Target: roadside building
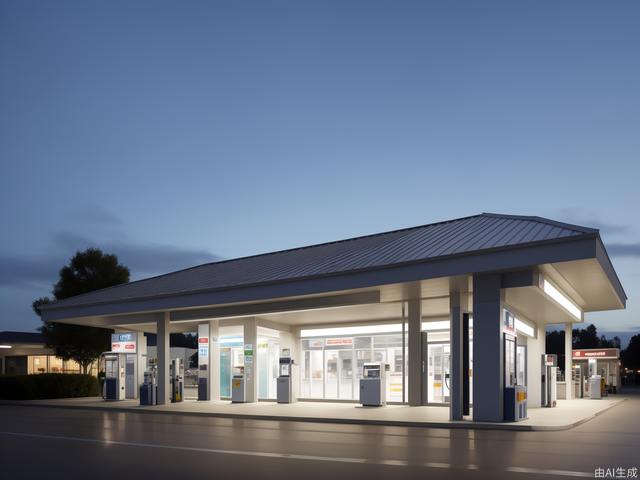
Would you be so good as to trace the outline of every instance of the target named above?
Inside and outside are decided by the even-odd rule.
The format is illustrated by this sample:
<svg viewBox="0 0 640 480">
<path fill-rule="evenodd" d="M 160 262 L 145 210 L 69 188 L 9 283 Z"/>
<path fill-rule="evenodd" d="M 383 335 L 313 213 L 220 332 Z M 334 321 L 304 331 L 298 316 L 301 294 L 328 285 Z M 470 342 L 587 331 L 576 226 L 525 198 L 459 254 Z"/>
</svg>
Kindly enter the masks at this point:
<svg viewBox="0 0 640 480">
<path fill-rule="evenodd" d="M 512 386 L 525 387 L 528 407 L 540 407 L 545 397 L 544 382 L 549 360 L 545 354 L 545 327 L 550 324 L 563 325 L 567 332 L 583 321 L 585 313 L 626 308 L 626 296 L 597 230 L 538 217 L 484 214 L 328 243 L 211 263 L 70 298 L 42 306 L 42 318 L 47 321 L 106 327 L 121 332 L 144 332 L 157 334 L 158 403 L 170 402 L 169 335 L 174 332 L 199 332 L 200 372 L 207 375 L 207 399 L 217 400 L 231 397 L 231 375 L 237 367 L 243 367 L 247 402 L 275 399 L 280 351 L 284 348 L 299 366 L 298 399 L 310 401 L 359 402 L 359 385 L 365 363 L 378 361 L 388 365 L 387 401 L 412 405 L 448 405 L 451 419 L 500 422 L 505 418 L 505 391 Z M 572 369 L 571 335 L 567 336 L 566 372 Z M 566 396 L 572 399 L 573 385 L 568 386 Z"/>
<path fill-rule="evenodd" d="M 47 373 L 81 373 L 82 369 L 75 360 L 65 360 L 56 356 L 53 350 L 45 346 L 45 341 L 42 334 L 33 332 L 2 331 L 0 335 L 0 374 L 9 375 L 21 375 Z M 97 364 L 93 364 L 89 373 L 97 375 Z"/>
</svg>

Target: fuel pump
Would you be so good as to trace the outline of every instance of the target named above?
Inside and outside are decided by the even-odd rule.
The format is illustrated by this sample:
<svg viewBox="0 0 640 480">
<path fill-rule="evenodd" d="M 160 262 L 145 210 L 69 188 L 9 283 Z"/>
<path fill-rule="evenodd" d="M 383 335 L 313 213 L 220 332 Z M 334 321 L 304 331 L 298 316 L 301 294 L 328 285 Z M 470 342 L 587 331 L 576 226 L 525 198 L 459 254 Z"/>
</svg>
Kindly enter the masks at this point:
<svg viewBox="0 0 640 480">
<path fill-rule="evenodd" d="M 106 400 L 124 400 L 126 392 L 125 387 L 126 376 L 125 375 L 125 354 L 106 352 L 102 354 L 104 364 L 105 374 L 102 397 Z"/>
<path fill-rule="evenodd" d="M 382 406 L 386 405 L 386 378 L 389 365 L 381 362 L 363 363 L 363 378 L 360 379 L 360 403 L 364 406 Z"/>
<path fill-rule="evenodd" d="M 108 400 L 138 399 L 139 385 L 145 370 L 147 346 L 144 335 L 134 332 L 118 332 L 111 335 L 111 351 L 102 353 L 102 361 L 104 361 L 105 381 L 103 387 L 103 399 Z"/>
<path fill-rule="evenodd" d="M 290 354 L 290 349 L 286 348 L 287 349 L 282 349 L 279 361 L 279 375 L 277 381 L 277 403 L 291 403 L 297 401 L 297 366 Z"/>
<path fill-rule="evenodd" d="M 184 371 L 184 364 L 182 358 L 175 358 L 171 360 L 170 371 L 170 378 L 172 390 L 171 391 L 171 403 L 183 402 Z"/>
<path fill-rule="evenodd" d="M 573 385 L 575 385 L 575 398 L 584 398 L 584 382 L 583 378 L 582 369 L 579 365 L 574 365 L 572 368 L 572 375 Z"/>
<path fill-rule="evenodd" d="M 151 366 L 150 369 L 144 372 L 144 378 L 143 382 L 140 386 L 140 405 L 157 405 L 157 366 Z"/>
<path fill-rule="evenodd" d="M 234 368 L 233 375 L 231 380 L 232 394 L 232 403 L 245 403 L 245 385 L 244 370 L 244 366 L 236 366 Z"/>
</svg>

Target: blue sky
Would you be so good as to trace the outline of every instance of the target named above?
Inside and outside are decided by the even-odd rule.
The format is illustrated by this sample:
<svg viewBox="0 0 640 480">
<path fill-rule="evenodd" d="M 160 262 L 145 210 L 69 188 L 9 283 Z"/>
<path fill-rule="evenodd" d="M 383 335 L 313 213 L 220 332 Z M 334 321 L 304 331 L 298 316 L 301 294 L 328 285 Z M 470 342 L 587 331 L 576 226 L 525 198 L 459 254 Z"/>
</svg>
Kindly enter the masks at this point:
<svg viewBox="0 0 640 480">
<path fill-rule="evenodd" d="M 629 334 L 640 329 L 640 226 L 638 181 L 640 174 L 640 2 L 602 2 L 354 2 L 139 2 L 113 1 L 42 2 L 5 0 L 0 5 L 0 304 L 0 329 L 31 330 L 40 325 L 30 308 L 31 299 L 48 293 L 59 269 L 76 250 L 96 245 L 119 255 L 136 279 L 208 261 L 327 241 L 489 211 L 542 216 L 599 228 L 629 297 L 628 310 L 587 315 L 604 332 Z"/>
</svg>

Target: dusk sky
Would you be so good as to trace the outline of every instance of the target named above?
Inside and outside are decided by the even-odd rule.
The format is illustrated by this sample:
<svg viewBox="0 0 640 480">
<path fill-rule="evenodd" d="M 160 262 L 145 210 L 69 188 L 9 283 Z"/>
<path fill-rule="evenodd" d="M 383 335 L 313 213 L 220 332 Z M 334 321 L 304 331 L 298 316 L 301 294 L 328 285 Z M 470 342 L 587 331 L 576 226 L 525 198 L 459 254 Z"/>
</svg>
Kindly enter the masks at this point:
<svg viewBox="0 0 640 480">
<path fill-rule="evenodd" d="M 300 246 L 486 212 L 537 215 L 599 229 L 629 298 L 627 310 L 586 315 L 601 333 L 627 338 L 640 330 L 640 62 L 640 1 L 558 2 L 406 2 L 342 1 L 172 2 L 3 0 L 0 4 L 0 307 L 0 330 L 35 330 L 41 322 L 31 309 L 32 299 L 49 294 L 60 267 L 78 250 L 94 245 L 119 256 L 137 279 L 210 261 Z"/>
</svg>

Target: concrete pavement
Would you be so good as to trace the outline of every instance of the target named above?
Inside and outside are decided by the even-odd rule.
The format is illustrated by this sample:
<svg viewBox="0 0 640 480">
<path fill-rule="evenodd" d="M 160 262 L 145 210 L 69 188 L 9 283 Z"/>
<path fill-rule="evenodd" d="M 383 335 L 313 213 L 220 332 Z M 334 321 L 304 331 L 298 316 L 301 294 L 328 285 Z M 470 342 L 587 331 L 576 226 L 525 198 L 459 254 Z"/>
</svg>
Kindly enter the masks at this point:
<svg viewBox="0 0 640 480">
<path fill-rule="evenodd" d="M 228 418 L 304 421 L 330 423 L 364 424 L 386 426 L 405 426 L 443 428 L 501 429 L 526 431 L 537 430 L 566 430 L 591 419 L 625 399 L 617 395 L 597 400 L 584 399 L 570 400 L 559 400 L 556 408 L 529 408 L 528 419 L 518 422 L 491 422 L 449 421 L 449 408 L 444 406 L 429 406 L 411 407 L 407 405 L 388 405 L 383 408 L 365 407 L 352 403 L 312 402 L 303 401 L 291 404 L 279 404 L 275 402 L 265 402 L 234 404 L 228 401 L 207 402 L 187 401 L 173 404 L 150 406 L 140 406 L 138 400 L 128 400 L 113 402 L 105 402 L 101 397 L 42 400 L 11 403 L 17 405 L 50 406 L 66 408 L 81 408 L 138 413 L 161 413 Z"/>
<path fill-rule="evenodd" d="M 265 478 L 303 478 L 307 479 L 362 478 L 591 478 L 598 467 L 632 468 L 640 466 L 637 447 L 640 443 L 640 394 L 629 394 L 628 399 L 586 423 L 567 431 L 545 432 L 528 432 L 345 425 L 169 415 L 145 415 L 125 412 L 0 406 L 0 461 L 4 478 Z"/>
</svg>

